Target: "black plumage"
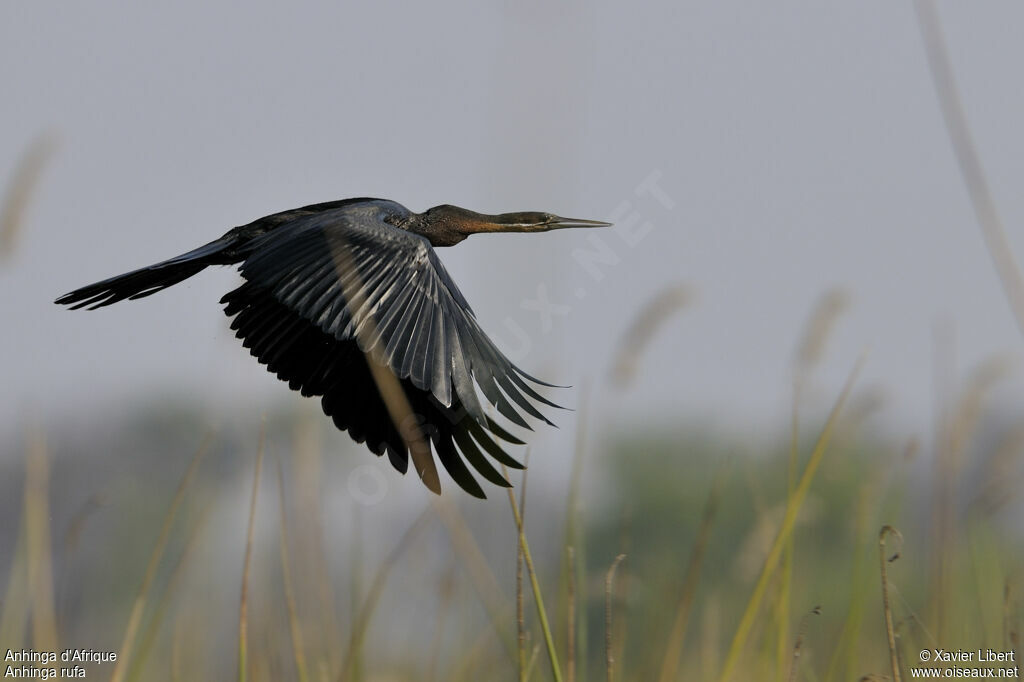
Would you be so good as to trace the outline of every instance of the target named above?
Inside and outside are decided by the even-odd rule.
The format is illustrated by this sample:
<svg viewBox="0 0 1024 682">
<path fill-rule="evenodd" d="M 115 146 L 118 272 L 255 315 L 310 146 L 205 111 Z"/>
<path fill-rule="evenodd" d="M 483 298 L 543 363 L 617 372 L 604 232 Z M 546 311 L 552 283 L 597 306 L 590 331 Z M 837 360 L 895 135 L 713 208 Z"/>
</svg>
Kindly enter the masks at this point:
<svg viewBox="0 0 1024 682">
<path fill-rule="evenodd" d="M 467 465 L 496 485 L 509 485 L 487 457 L 511 467 L 521 467 L 496 441 L 522 444 L 486 414 L 476 389 L 508 421 L 529 429 L 523 414 L 550 424 L 536 405 L 556 406 L 531 385 L 551 386 L 521 371 L 500 352 L 481 329 L 470 306 L 441 263 L 433 247 L 456 244 L 475 232 L 544 231 L 565 227 L 606 225 L 595 221 L 571 220 L 543 213 L 479 214 L 452 206 L 440 206 L 419 215 L 394 202 L 375 199 L 347 199 L 274 214 L 232 230 L 219 239 L 181 256 L 78 289 L 56 300 L 59 304 L 92 309 L 153 294 L 216 264 L 238 264 L 244 283 L 221 299 L 237 337 L 266 368 L 305 396 L 320 396 L 324 412 L 343 430 L 404 473 L 408 468 L 410 449 L 420 476 L 436 493 L 439 489 L 427 442 L 451 477 L 471 495 L 485 496 Z"/>
</svg>

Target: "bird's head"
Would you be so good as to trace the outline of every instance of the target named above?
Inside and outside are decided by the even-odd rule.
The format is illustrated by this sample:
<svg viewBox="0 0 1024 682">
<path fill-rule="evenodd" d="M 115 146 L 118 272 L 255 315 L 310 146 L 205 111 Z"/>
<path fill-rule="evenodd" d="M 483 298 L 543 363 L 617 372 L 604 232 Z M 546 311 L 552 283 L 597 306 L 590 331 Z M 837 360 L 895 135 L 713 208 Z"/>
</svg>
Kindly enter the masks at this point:
<svg viewBox="0 0 1024 682">
<path fill-rule="evenodd" d="M 440 205 L 427 210 L 424 214 L 427 224 L 461 235 L 462 239 L 471 234 L 490 232 L 545 232 L 551 230 L 578 227 L 602 227 L 612 225 L 606 222 L 591 220 L 567 218 L 547 213 L 537 212 L 520 212 L 491 215 L 478 213 L 452 205 Z"/>
</svg>

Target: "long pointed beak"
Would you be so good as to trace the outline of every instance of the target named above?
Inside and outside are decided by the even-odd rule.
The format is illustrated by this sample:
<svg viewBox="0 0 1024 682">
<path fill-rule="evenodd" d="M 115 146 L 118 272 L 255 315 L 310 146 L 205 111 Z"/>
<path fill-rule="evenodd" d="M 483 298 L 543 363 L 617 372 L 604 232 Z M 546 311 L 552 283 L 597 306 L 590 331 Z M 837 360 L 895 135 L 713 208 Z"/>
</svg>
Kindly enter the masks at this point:
<svg viewBox="0 0 1024 682">
<path fill-rule="evenodd" d="M 600 221 L 560 217 L 552 214 L 535 212 L 511 213 L 496 215 L 471 214 L 459 209 L 469 215 L 468 219 L 462 221 L 462 233 L 467 234 L 482 232 L 544 232 L 557 229 L 584 227 L 586 228 L 611 226 L 611 223 Z"/>
<path fill-rule="evenodd" d="M 565 218 L 557 216 L 550 216 L 550 220 L 544 224 L 549 229 L 556 229 L 586 227 L 605 227 L 613 225 L 607 222 L 583 219 Z"/>
</svg>

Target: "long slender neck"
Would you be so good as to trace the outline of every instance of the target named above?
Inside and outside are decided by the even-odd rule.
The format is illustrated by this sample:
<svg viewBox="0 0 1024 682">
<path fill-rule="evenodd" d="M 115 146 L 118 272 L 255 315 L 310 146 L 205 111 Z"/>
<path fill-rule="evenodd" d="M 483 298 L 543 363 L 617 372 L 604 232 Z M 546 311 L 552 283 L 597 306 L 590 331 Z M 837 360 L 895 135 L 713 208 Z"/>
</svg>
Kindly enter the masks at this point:
<svg viewBox="0 0 1024 682">
<path fill-rule="evenodd" d="M 471 234 L 487 230 L 485 226 L 493 216 L 488 216 L 454 206 L 445 205 L 432 208 L 421 214 L 416 215 L 412 222 L 408 225 L 408 229 L 427 238 L 433 246 L 452 246 L 459 243 Z"/>
<path fill-rule="evenodd" d="M 434 246 L 449 246 L 459 243 L 471 234 L 490 232 L 517 232 L 540 231 L 544 229 L 540 224 L 543 214 L 533 213 L 511 213 L 492 215 L 479 213 L 451 205 L 443 205 L 432 208 L 421 214 L 407 228 L 428 238 Z"/>
</svg>

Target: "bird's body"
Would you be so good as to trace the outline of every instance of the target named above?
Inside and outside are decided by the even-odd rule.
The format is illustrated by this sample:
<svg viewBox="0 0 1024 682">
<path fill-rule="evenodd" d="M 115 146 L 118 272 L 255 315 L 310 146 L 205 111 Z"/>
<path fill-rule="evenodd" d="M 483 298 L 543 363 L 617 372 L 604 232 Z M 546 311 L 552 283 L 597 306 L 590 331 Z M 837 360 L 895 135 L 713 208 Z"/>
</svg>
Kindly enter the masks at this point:
<svg viewBox="0 0 1024 682">
<path fill-rule="evenodd" d="M 440 489 L 428 442 L 449 474 L 466 491 L 483 498 L 483 492 L 465 462 L 490 482 L 509 485 L 484 454 L 507 466 L 520 467 L 495 440 L 521 443 L 486 414 L 475 387 L 510 422 L 529 428 L 520 411 L 548 423 L 535 404 L 554 406 L 530 385 L 548 385 L 522 372 L 499 351 L 481 329 L 469 305 L 437 257 L 433 247 L 454 245 L 476 232 L 544 231 L 566 227 L 606 225 L 596 221 L 572 220 L 542 213 L 480 214 L 446 204 L 417 215 L 394 201 L 375 199 L 346 199 L 280 212 L 230 230 L 223 237 L 173 259 L 86 286 L 56 299 L 58 304 L 95 309 L 121 300 L 145 297 L 190 277 L 210 265 L 238 265 L 245 283 L 221 298 L 233 329 L 251 353 L 273 373 L 306 396 L 320 396 L 323 409 L 339 428 L 380 456 L 386 452 L 395 469 L 407 471 L 410 453 L 420 478 L 436 493 Z"/>
</svg>

